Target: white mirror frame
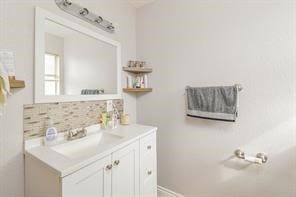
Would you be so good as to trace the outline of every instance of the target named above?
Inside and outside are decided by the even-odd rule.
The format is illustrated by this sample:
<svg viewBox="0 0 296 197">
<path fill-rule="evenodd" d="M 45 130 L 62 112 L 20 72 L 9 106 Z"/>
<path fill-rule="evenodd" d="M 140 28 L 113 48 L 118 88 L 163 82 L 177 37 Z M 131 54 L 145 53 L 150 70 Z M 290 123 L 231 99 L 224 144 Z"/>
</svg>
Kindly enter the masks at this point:
<svg viewBox="0 0 296 197">
<path fill-rule="evenodd" d="M 49 12 L 41 8 L 37 7 L 35 9 L 35 64 L 34 99 L 35 103 L 44 103 L 59 102 L 80 101 L 101 100 L 118 99 L 122 99 L 121 80 L 121 47 L 120 43 L 104 36 L 94 31 L 75 23 L 56 15 Z M 117 94 L 91 95 L 66 95 L 50 96 L 44 95 L 44 63 L 45 41 L 45 23 L 46 19 L 50 20 L 61 25 L 65 26 L 82 33 L 112 45 L 117 48 Z"/>
</svg>

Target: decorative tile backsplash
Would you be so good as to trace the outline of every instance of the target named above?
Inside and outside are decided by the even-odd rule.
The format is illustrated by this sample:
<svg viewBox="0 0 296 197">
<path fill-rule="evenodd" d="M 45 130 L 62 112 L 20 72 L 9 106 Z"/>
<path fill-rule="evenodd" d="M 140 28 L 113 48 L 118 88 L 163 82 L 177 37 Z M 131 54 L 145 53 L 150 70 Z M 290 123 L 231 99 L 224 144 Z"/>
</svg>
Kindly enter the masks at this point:
<svg viewBox="0 0 296 197">
<path fill-rule="evenodd" d="M 39 137 L 44 136 L 50 118 L 58 132 L 64 132 L 71 128 L 87 127 L 88 126 L 99 123 L 100 115 L 102 112 L 106 111 L 106 101 L 82 101 L 80 102 L 51 103 L 45 104 L 40 104 L 24 105 L 24 138 L 25 140 Z M 123 112 L 123 100 L 113 100 L 113 103 L 116 105 L 119 112 L 121 115 Z"/>
</svg>

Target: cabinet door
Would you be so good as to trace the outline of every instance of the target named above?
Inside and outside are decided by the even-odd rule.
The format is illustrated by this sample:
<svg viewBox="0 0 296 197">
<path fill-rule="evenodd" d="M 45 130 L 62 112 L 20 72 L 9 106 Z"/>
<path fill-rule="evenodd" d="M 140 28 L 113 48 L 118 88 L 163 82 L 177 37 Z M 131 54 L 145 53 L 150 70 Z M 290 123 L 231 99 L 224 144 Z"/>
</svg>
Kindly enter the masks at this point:
<svg viewBox="0 0 296 197">
<path fill-rule="evenodd" d="M 131 144 L 127 146 L 112 154 L 113 167 L 112 172 L 112 197 L 138 197 L 139 195 L 139 143 L 138 141 L 136 142 Z"/>
<path fill-rule="evenodd" d="M 88 197 L 111 197 L 111 183 L 112 169 L 110 168 L 111 160 L 111 156 L 108 156 L 70 175 L 63 178 L 62 181 L 62 197 L 81 197 L 83 196 Z"/>
<path fill-rule="evenodd" d="M 156 149 L 156 132 L 154 132 L 154 133 L 145 137 L 140 140 L 140 191 L 141 197 L 157 197 L 157 165 L 156 154 L 157 156 Z"/>
</svg>

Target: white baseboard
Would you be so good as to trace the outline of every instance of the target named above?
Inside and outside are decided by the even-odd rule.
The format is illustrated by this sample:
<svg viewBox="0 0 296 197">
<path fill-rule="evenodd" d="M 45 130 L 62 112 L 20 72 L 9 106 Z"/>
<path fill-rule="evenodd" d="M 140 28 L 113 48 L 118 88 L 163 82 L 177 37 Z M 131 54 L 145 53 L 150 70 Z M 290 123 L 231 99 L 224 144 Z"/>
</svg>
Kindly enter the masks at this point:
<svg viewBox="0 0 296 197">
<path fill-rule="evenodd" d="M 168 189 L 161 186 L 156 187 L 158 188 L 158 197 L 184 197 L 184 195 L 179 194 Z"/>
</svg>

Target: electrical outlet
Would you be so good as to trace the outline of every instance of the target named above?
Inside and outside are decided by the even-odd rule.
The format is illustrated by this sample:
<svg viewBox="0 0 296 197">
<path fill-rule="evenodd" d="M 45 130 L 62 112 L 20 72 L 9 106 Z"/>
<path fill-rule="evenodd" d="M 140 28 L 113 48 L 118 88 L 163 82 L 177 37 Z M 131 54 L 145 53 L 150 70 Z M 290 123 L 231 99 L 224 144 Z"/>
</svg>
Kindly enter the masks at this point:
<svg viewBox="0 0 296 197">
<path fill-rule="evenodd" d="M 107 100 L 107 107 L 106 111 L 109 112 L 113 110 L 113 104 L 112 100 Z"/>
</svg>

